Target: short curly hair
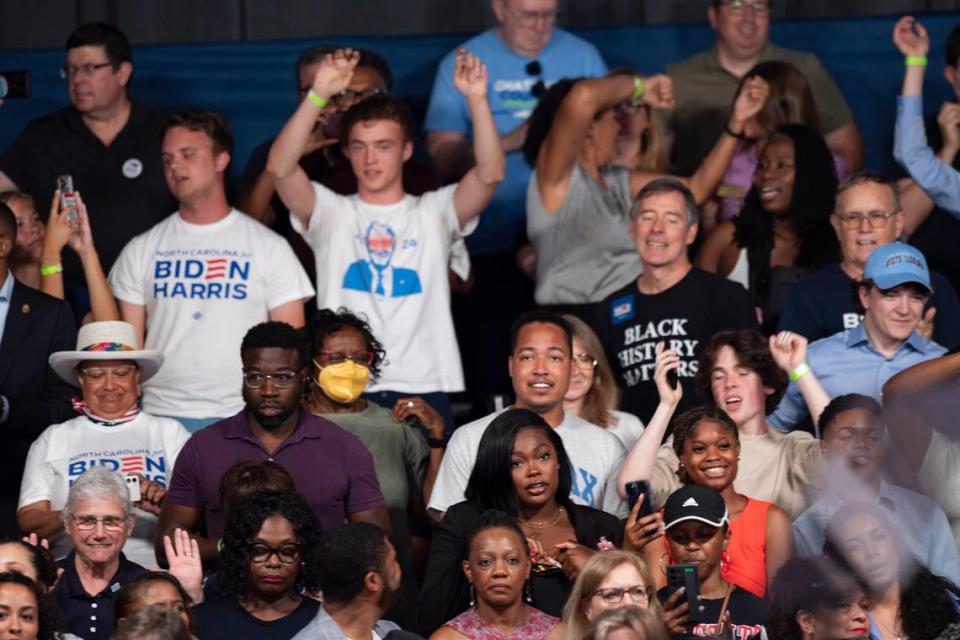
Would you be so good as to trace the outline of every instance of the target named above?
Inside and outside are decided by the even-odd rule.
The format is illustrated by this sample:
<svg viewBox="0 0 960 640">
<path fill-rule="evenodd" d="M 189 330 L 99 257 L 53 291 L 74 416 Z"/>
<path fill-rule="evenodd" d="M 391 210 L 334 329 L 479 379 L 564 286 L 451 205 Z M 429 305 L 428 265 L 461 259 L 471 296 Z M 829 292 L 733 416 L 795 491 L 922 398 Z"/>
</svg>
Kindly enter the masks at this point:
<svg viewBox="0 0 960 640">
<path fill-rule="evenodd" d="M 382 343 L 376 338 L 366 318 L 360 314 L 356 314 L 344 307 L 340 307 L 335 311 L 331 309 L 321 309 L 314 315 L 309 328 L 309 342 L 308 346 L 310 357 L 315 358 L 322 352 L 324 340 L 330 335 L 347 327 L 355 329 L 360 333 L 369 351 L 375 355 L 369 368 L 371 380 L 375 381 L 380 377 L 382 365 L 388 363 L 385 359 L 386 353 Z"/>
<path fill-rule="evenodd" d="M 316 590 L 319 584 L 316 568 L 315 556 L 319 532 L 314 513 L 310 506 L 300 494 L 293 492 L 257 491 L 241 498 L 227 515 L 224 531 L 218 581 L 224 593 L 233 596 L 240 596 L 250 592 L 248 548 L 266 520 L 273 516 L 281 516 L 290 522 L 301 546 L 302 563 L 299 567 L 299 572 L 296 583 L 296 590 L 311 592 Z"/>
<path fill-rule="evenodd" d="M 691 481 L 682 462 L 683 451 L 685 442 L 694 432 L 701 422 L 711 422 L 719 425 L 732 433 L 735 443 L 739 446 L 739 433 L 736 425 L 726 412 L 716 406 L 706 405 L 692 408 L 682 413 L 673 420 L 673 447 L 676 454 L 681 461 L 677 474 L 681 482 L 689 485 Z"/>
<path fill-rule="evenodd" d="M 695 379 L 695 385 L 698 393 L 705 398 L 712 397 L 711 386 L 712 371 L 721 350 L 725 347 L 730 347 L 740 365 L 756 373 L 765 387 L 773 388 L 774 392 L 765 398 L 765 414 L 773 413 L 788 385 L 788 376 L 774 361 L 766 338 L 758 332 L 753 330 L 720 331 L 713 335 L 704 348 L 699 359 L 699 367 Z"/>
</svg>

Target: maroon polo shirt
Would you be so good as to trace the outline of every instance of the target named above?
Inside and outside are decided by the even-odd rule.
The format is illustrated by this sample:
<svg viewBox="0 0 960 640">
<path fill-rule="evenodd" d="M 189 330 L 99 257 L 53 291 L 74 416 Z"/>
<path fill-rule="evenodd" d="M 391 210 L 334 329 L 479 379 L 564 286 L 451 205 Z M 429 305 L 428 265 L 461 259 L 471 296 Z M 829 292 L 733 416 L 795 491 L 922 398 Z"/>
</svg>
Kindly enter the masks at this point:
<svg viewBox="0 0 960 640">
<path fill-rule="evenodd" d="M 301 408 L 296 428 L 271 456 L 250 428 L 245 410 L 194 433 L 178 456 L 165 500 L 174 504 L 203 510 L 209 538 L 222 538 L 225 515 L 219 504 L 219 482 L 230 466 L 242 461 L 273 461 L 284 467 L 293 479 L 297 490 L 313 508 L 320 526 L 324 530 L 342 524 L 348 514 L 386 506 L 378 482 L 371 454 L 357 437 L 329 421 Z"/>
</svg>

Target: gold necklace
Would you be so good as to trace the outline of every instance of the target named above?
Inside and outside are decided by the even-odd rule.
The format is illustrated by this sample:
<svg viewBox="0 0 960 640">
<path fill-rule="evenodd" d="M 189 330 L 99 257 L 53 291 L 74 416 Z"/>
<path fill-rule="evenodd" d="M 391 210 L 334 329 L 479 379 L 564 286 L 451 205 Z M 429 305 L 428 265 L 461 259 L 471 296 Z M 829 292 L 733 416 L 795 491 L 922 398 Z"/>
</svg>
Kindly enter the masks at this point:
<svg viewBox="0 0 960 640">
<path fill-rule="evenodd" d="M 534 529 L 544 529 L 556 525 L 560 520 L 564 508 L 560 505 L 557 509 L 555 516 L 551 522 L 539 521 L 541 522 L 527 521 L 520 521 L 520 525 L 523 527 L 528 527 Z"/>
</svg>

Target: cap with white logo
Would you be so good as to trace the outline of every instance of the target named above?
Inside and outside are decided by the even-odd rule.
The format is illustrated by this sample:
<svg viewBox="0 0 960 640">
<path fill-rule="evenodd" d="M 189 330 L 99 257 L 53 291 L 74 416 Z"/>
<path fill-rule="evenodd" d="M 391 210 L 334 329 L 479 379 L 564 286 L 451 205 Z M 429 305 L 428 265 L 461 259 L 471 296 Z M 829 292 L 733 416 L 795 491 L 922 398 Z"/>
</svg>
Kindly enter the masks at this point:
<svg viewBox="0 0 960 640">
<path fill-rule="evenodd" d="M 685 521 L 694 520 L 716 527 L 720 527 L 729 522 L 726 505 L 721 495 L 711 488 L 697 485 L 687 485 L 677 490 L 667 499 L 664 509 L 664 530 Z"/>
</svg>

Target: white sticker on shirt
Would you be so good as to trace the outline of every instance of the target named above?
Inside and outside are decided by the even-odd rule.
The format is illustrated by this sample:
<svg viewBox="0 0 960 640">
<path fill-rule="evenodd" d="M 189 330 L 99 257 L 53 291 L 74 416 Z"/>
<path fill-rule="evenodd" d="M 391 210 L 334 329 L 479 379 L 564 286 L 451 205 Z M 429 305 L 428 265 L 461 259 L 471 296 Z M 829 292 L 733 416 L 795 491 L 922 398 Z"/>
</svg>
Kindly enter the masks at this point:
<svg viewBox="0 0 960 640">
<path fill-rule="evenodd" d="M 142 174 L 143 168 L 143 163 L 138 158 L 131 158 L 126 160 L 122 166 L 122 172 L 125 177 L 129 179 L 133 179 L 138 177 Z"/>
</svg>

